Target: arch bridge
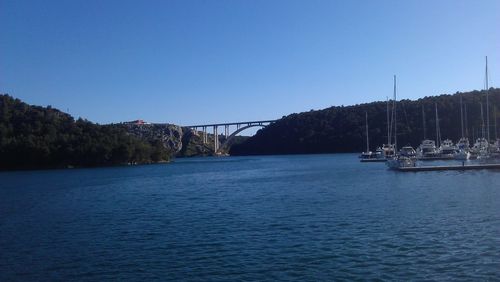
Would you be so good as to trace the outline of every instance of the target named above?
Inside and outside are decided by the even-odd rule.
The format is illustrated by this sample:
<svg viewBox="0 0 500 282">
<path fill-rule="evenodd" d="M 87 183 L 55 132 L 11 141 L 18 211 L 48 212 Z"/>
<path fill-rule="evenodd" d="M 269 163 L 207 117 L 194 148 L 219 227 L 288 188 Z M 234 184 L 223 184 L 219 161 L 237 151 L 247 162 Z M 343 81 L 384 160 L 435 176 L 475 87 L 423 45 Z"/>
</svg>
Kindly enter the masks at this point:
<svg viewBox="0 0 500 282">
<path fill-rule="evenodd" d="M 259 121 L 235 122 L 225 123 L 205 124 L 186 126 L 186 127 L 190 128 L 196 132 L 201 131 L 202 135 L 203 144 L 208 144 L 208 136 L 207 129 L 212 128 L 214 139 L 214 151 L 216 154 L 221 152 L 221 150 L 227 147 L 230 142 L 236 135 L 245 130 L 249 128 L 256 127 L 265 127 L 277 120 L 261 120 Z M 219 127 L 224 127 L 224 133 L 225 139 L 222 145 L 219 141 Z"/>
</svg>

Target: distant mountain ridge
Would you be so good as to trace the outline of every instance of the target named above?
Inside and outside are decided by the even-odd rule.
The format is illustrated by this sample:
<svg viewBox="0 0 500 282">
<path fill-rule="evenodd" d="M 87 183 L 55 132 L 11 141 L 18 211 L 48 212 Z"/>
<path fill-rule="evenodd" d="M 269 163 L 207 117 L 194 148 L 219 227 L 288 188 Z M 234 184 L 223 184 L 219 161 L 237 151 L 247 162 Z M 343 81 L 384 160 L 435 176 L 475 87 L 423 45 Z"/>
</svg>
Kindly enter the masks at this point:
<svg viewBox="0 0 500 282">
<path fill-rule="evenodd" d="M 365 112 L 368 113 L 369 125 L 370 149 L 375 150 L 377 146 L 387 143 L 387 114 L 385 101 L 381 101 L 350 106 L 334 106 L 326 109 L 293 114 L 286 116 L 265 128 L 259 130 L 257 134 L 240 144 L 233 146 L 230 151 L 230 155 L 291 154 L 355 152 L 360 152 L 366 148 L 365 125 Z M 448 94 L 437 96 L 426 97 L 416 100 L 402 100 L 397 103 L 398 127 L 398 144 L 418 146 L 424 137 L 422 107 L 424 108 L 426 120 L 426 138 L 435 139 L 435 103 L 438 107 L 441 135 L 443 139 L 449 138 L 455 142 L 461 137 L 460 106 L 460 95 L 462 95 L 464 108 L 467 107 L 467 128 L 468 136 L 471 140 L 479 136 L 482 122 L 480 112 L 481 102 L 486 112 L 485 97 L 486 91 L 473 91 L 462 93 L 458 92 L 452 95 Z M 489 91 L 491 129 L 491 138 L 495 137 L 494 124 L 500 122 L 500 89 L 492 87 Z"/>
<path fill-rule="evenodd" d="M 168 161 L 173 157 L 213 155 L 213 135 L 208 135 L 208 142 L 204 145 L 200 133 L 191 129 L 169 124 L 127 123 L 101 125 L 82 119 L 76 120 L 68 114 L 51 107 L 32 106 L 5 94 L 0 96 L 0 169 L 16 169 L 101 166 L 106 165 L 151 163 Z M 386 102 L 380 101 L 352 106 L 336 106 L 321 110 L 291 114 L 258 131 L 256 135 L 250 138 L 240 137 L 230 148 L 230 155 L 285 154 L 359 152 L 365 149 L 365 111 L 369 118 L 369 131 L 371 150 L 387 142 Z M 460 94 L 466 108 L 468 136 L 471 140 L 480 136 L 482 120 L 480 113 L 480 102 L 485 107 L 485 91 L 473 91 L 422 98 L 414 101 L 408 100 L 399 101 L 397 105 L 398 123 L 398 144 L 417 146 L 423 138 L 422 106 L 426 117 L 427 138 L 435 139 L 435 103 L 438 106 L 441 136 L 456 141 L 461 137 L 460 118 Z M 492 87 L 489 91 L 490 104 L 491 136 L 496 138 L 495 124 L 499 122 L 500 90 Z M 218 138 L 223 141 L 224 136 Z"/>
</svg>

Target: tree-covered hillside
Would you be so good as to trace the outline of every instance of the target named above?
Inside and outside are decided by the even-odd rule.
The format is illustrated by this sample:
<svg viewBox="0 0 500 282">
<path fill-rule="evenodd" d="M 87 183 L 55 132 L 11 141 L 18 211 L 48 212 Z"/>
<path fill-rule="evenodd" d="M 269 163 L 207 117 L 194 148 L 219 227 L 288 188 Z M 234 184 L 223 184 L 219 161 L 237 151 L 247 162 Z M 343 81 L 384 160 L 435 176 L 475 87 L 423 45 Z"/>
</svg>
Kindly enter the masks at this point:
<svg viewBox="0 0 500 282">
<path fill-rule="evenodd" d="M 142 140 L 128 133 L 124 127 L 119 125 L 100 125 L 81 119 L 75 120 L 69 115 L 51 107 L 31 106 L 8 95 L 0 95 L 0 169 L 11 169 L 95 166 L 134 163 L 145 163 L 167 161 L 170 157 L 170 152 L 158 141 Z"/>
<path fill-rule="evenodd" d="M 245 142 L 232 147 L 230 153 L 234 155 L 275 154 L 332 153 L 337 152 L 359 152 L 365 149 L 366 145 L 365 128 L 365 112 L 368 112 L 370 144 L 371 150 L 387 142 L 387 121 L 386 101 L 349 106 L 336 106 L 321 110 L 294 114 L 284 117 L 275 123 L 259 131 Z M 481 102 L 486 113 L 486 104 L 485 91 L 472 91 L 472 92 L 426 97 L 415 101 L 405 100 L 397 102 L 397 116 L 398 144 L 418 146 L 424 136 L 422 106 L 425 112 L 427 138 L 435 139 L 435 105 L 437 103 L 442 140 L 448 138 L 456 142 L 460 137 L 461 133 L 460 110 L 460 94 L 463 98 L 463 104 L 467 109 L 467 129 L 468 137 L 472 139 L 480 135 L 482 122 L 481 117 Z M 493 89 L 489 90 L 490 109 L 491 137 L 495 139 L 495 118 L 494 110 L 498 111 L 496 117 L 500 119 L 500 89 Z"/>
</svg>

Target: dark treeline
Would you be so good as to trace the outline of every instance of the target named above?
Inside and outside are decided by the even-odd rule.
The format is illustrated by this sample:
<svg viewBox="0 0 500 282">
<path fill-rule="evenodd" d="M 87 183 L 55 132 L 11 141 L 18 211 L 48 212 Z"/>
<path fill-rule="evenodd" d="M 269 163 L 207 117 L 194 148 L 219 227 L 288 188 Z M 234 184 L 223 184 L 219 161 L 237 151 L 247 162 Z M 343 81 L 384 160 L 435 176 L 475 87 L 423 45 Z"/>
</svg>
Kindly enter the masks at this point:
<svg viewBox="0 0 500 282">
<path fill-rule="evenodd" d="M 332 107 L 322 110 L 294 114 L 284 117 L 275 123 L 257 132 L 257 134 L 241 144 L 233 146 L 230 153 L 234 155 L 273 154 L 294 154 L 348 152 L 360 152 L 366 148 L 365 125 L 365 112 L 368 112 L 370 145 L 371 151 L 387 142 L 387 120 L 386 102 L 375 102 L 351 106 L 340 106 Z M 422 108 L 424 108 L 426 120 L 426 137 L 430 139 L 436 139 L 435 112 L 435 104 L 437 104 L 442 139 L 452 139 L 455 143 L 461 136 L 460 105 L 460 94 L 463 98 L 463 104 L 467 109 L 467 132 L 470 139 L 481 136 L 481 102 L 483 106 L 486 120 L 486 91 L 474 91 L 469 92 L 421 98 L 415 101 L 405 100 L 397 102 L 398 130 L 398 145 L 418 146 L 423 139 L 424 132 Z M 500 89 L 491 88 L 489 92 L 490 110 L 491 138 L 496 138 L 495 125 L 495 118 L 500 118 L 498 111 L 500 107 Z"/>
<path fill-rule="evenodd" d="M 8 95 L 0 95 L 0 169 L 14 169 L 97 166 L 136 163 L 145 163 L 165 161 L 169 160 L 170 155 L 161 142 L 152 140 L 142 140 L 128 134 L 122 125 L 100 125 L 81 119 L 75 120 L 70 115 L 50 107 L 31 106 Z"/>
</svg>

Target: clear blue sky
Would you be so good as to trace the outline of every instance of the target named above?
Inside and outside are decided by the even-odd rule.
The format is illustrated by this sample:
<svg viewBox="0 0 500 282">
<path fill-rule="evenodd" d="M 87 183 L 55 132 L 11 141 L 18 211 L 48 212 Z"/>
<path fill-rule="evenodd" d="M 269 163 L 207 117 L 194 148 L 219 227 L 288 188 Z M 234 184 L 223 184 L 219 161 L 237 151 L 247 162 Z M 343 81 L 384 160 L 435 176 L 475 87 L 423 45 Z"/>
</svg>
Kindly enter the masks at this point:
<svg viewBox="0 0 500 282">
<path fill-rule="evenodd" d="M 278 118 L 287 114 L 338 105 L 346 105 L 381 100 L 392 93 L 392 74 L 398 74 L 400 98 L 413 98 L 482 88 L 484 79 L 484 55 L 489 56 L 492 87 L 500 81 L 500 1 L 421 0 L 367 1 L 355 0 L 333 1 L 214 0 L 210 1 L 166 0 L 157 1 L 91 0 L 38 1 L 0 0 L 0 92 L 6 92 L 31 104 L 50 105 L 99 123 L 117 122 L 137 119 L 186 125 L 195 123 L 235 121 Z"/>
</svg>

